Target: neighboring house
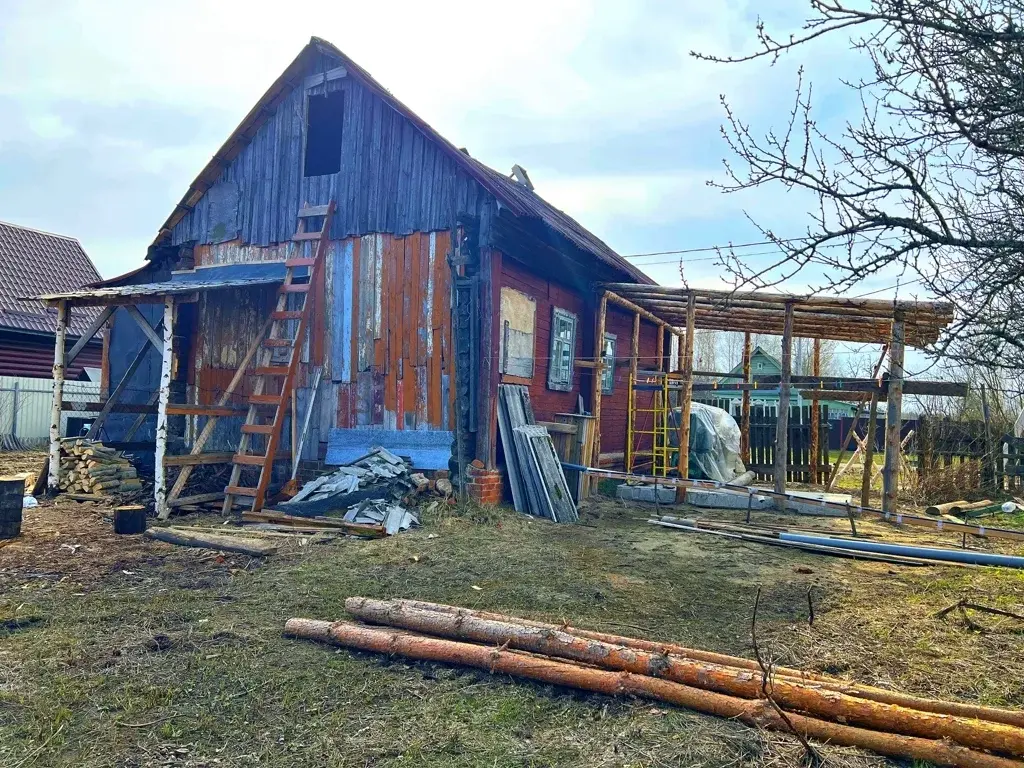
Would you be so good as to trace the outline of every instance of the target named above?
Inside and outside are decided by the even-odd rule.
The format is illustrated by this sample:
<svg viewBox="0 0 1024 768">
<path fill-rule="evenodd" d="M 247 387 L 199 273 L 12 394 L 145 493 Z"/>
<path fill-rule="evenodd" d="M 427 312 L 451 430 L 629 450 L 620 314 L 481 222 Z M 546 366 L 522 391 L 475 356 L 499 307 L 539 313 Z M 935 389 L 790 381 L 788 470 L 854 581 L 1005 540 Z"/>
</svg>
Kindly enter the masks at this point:
<svg viewBox="0 0 1024 768">
<path fill-rule="evenodd" d="M 298 382 L 298 413 L 315 397 L 316 415 L 303 457 L 315 460 L 347 446 L 430 438 L 447 454 L 455 443 L 492 470 L 501 463 L 497 426 L 497 387 L 502 381 L 527 385 L 538 421 L 576 410 L 580 395 L 589 410 L 595 350 L 620 359 L 630 355 L 633 314 L 610 306 L 603 339 L 595 340 L 598 288 L 601 282 L 654 282 L 579 224 L 538 196 L 525 171 L 516 165 L 512 177 L 491 169 L 447 141 L 334 46 L 314 37 L 259 101 L 199 175 L 159 231 L 140 270 L 110 281 L 93 293 L 67 294 L 67 303 L 137 304 L 155 326 L 162 307 L 153 305 L 185 282 L 196 286 L 193 300 L 179 305 L 170 401 L 203 406 L 215 403 L 271 312 L 286 260 L 310 251 L 292 240 L 299 208 L 336 203 L 324 280 L 310 291 L 316 311 Z M 620 457 L 625 445 L 628 367 L 619 363 L 603 375 L 602 446 Z M 112 384 L 122 377 L 145 341 L 140 326 L 118 308 L 110 337 L 109 373 Z M 157 350 L 138 364 L 124 400 L 138 405 L 153 403 L 162 361 Z M 224 418 L 207 450 L 229 450 L 238 444 L 239 421 Z M 639 329 L 639 356 L 653 363 L 662 330 L 644 320 Z M 170 424 L 174 452 L 187 451 L 203 417 L 194 416 L 180 433 Z M 103 438 L 116 441 L 136 417 L 124 413 L 104 424 Z M 322 366 L 323 377 L 317 393 L 310 391 L 314 368 Z M 152 439 L 154 422 L 151 418 L 134 439 Z M 673 345 L 661 339 L 665 362 Z"/>
<path fill-rule="evenodd" d="M 777 412 L 779 397 L 777 380 L 782 371 L 781 361 L 757 345 L 751 353 L 751 378 L 755 383 L 774 378 L 774 384 L 770 381 L 764 383 L 764 390 L 752 390 L 751 395 L 751 405 L 765 407 L 771 413 Z M 718 379 L 721 389 L 700 392 L 697 400 L 726 410 L 737 419 L 741 415 L 742 394 L 739 390 L 729 389 L 729 385 L 742 380 L 731 376 Z M 820 399 L 818 403 L 828 407 L 828 416 L 830 420 L 853 415 L 858 407 L 855 402 Z M 792 402 L 793 406 L 809 405 L 809 400 L 801 396 L 799 387 L 794 385 Z M 734 375 L 743 373 L 742 363 L 734 367 L 729 373 Z"/>
<path fill-rule="evenodd" d="M 56 311 L 22 297 L 38 294 L 78 289 L 101 280 L 99 274 L 79 242 L 73 238 L 0 222 L 0 442 L 17 447 L 10 439 L 13 434 L 24 444 L 38 443 L 46 439 L 49 431 Z M 69 386 L 69 396 L 74 394 L 77 400 L 95 401 L 100 394 L 103 351 L 103 338 L 97 337 L 88 343 L 67 371 L 68 378 L 77 383 Z M 97 315 L 98 309 L 86 308 L 72 314 L 67 335 L 69 345 L 74 343 Z"/>
</svg>

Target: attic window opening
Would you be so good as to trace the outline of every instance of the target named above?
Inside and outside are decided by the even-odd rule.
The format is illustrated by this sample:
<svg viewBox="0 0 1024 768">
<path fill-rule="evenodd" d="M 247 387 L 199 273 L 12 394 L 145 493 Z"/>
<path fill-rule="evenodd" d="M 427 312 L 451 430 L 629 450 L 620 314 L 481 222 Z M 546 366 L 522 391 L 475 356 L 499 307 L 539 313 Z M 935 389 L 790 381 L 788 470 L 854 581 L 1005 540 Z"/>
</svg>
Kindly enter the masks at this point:
<svg viewBox="0 0 1024 768">
<path fill-rule="evenodd" d="M 340 171 L 341 163 L 341 147 L 344 107 L 344 95 L 342 91 L 336 91 L 321 95 L 308 95 L 307 102 L 306 137 L 304 163 L 304 177 L 334 174 Z"/>
</svg>

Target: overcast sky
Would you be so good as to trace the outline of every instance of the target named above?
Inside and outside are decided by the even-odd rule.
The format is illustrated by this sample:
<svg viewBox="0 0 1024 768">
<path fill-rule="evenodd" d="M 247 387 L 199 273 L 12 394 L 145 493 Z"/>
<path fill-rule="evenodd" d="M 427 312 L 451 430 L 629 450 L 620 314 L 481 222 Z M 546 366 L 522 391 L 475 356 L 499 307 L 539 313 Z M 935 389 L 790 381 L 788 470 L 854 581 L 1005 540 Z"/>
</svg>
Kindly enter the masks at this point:
<svg viewBox="0 0 1024 768">
<path fill-rule="evenodd" d="M 719 134 L 724 115 L 718 96 L 725 93 L 739 115 L 758 130 L 781 124 L 791 103 L 797 67 L 805 64 L 814 81 L 820 124 L 838 131 L 858 107 L 837 78 L 856 71 L 857 59 L 834 40 L 778 62 L 727 66 L 698 62 L 688 55 L 692 49 L 724 55 L 752 50 L 758 12 L 777 30 L 791 32 L 802 20 L 807 0 L 525 0 L 512 4 L 460 0 L 291 3 L 109 0 L 67 1 L 0 0 L 0 219 L 80 238 L 104 277 L 138 267 L 158 227 L 210 156 L 313 33 L 345 51 L 450 140 L 501 171 L 517 162 L 527 168 L 539 192 L 626 255 L 762 240 L 747 216 L 785 236 L 801 235 L 807 225 L 807 201 L 777 188 L 727 195 L 705 186 L 708 179 L 723 179 L 722 161 L 729 153 Z M 709 253 L 684 255 L 686 278 L 693 286 L 722 287 L 722 279 Z M 680 283 L 678 255 L 633 259 L 663 284 Z M 750 260 L 771 259 L 770 249 L 753 248 Z M 857 290 L 871 291 L 892 279 L 884 277 Z M 788 286 L 801 291 L 814 275 Z"/>
</svg>

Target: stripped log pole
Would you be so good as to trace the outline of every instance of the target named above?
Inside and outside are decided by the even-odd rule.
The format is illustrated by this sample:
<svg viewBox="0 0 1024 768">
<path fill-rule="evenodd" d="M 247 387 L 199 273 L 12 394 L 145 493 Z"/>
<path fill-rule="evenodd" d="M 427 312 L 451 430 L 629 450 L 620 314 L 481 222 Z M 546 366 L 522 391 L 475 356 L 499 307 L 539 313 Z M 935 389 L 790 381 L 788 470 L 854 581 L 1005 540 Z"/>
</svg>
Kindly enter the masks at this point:
<svg viewBox="0 0 1024 768">
<path fill-rule="evenodd" d="M 821 451 L 820 440 L 820 400 L 816 395 L 811 397 L 810 430 L 810 462 L 811 466 L 810 477 L 810 483 L 817 484 L 820 480 L 820 455 Z M 812 376 L 821 377 L 821 338 L 814 338 L 813 342 L 812 365 Z"/>
<path fill-rule="evenodd" d="M 197 534 L 163 528 L 148 528 L 144 534 L 147 538 L 153 539 L 180 546 L 211 549 L 212 550 L 230 552 L 256 557 L 266 556 L 276 551 L 274 546 L 254 542 L 239 538 L 214 534 Z"/>
<path fill-rule="evenodd" d="M 763 697 L 761 676 L 745 670 L 645 651 L 581 637 L 562 630 L 552 630 L 470 616 L 453 616 L 433 611 L 411 608 L 393 602 L 354 597 L 346 600 L 346 611 L 365 621 L 453 639 L 507 646 L 511 648 L 561 658 L 623 672 L 662 678 L 686 685 L 748 699 Z M 899 706 L 874 702 L 798 683 L 779 677 L 769 683 L 769 696 L 786 710 L 804 712 L 820 718 L 906 735 L 934 739 L 950 739 L 966 746 L 1024 757 L 1024 730 L 1002 724 L 918 711 Z"/>
<path fill-rule="evenodd" d="M 925 712 L 980 719 L 1024 728 L 1024 712 L 970 704 L 930 699 L 824 676 L 793 668 L 772 666 L 773 679 L 784 677 L 799 682 L 809 682 L 823 689 L 882 703 L 894 704 Z M 676 644 L 628 637 L 579 628 L 568 624 L 558 625 L 510 616 L 503 614 L 416 600 L 396 600 L 398 604 L 460 616 L 472 616 L 500 621 L 508 621 L 549 630 L 566 630 L 577 636 L 660 654 L 667 654 L 761 673 L 761 668 L 755 660 L 686 647 Z"/>
<path fill-rule="evenodd" d="M 765 700 L 742 699 L 699 689 L 662 679 L 592 668 L 490 647 L 423 636 L 391 628 L 378 628 L 346 622 L 330 622 L 292 617 L 286 622 L 284 634 L 345 647 L 421 660 L 459 664 L 497 673 L 611 695 L 631 695 L 665 702 L 725 718 L 736 719 L 755 726 L 786 732 L 794 729 L 806 737 L 833 744 L 864 748 L 883 755 L 908 758 L 964 768 L 1021 768 L 1021 762 L 987 754 L 946 742 L 885 733 L 828 722 L 797 714 L 789 714 L 784 718 Z"/>
<path fill-rule="evenodd" d="M 750 435 L 751 401 L 749 389 L 744 388 L 742 392 L 741 411 L 741 434 L 740 457 L 745 464 L 751 464 Z M 744 334 L 744 341 L 742 361 L 742 368 L 743 382 L 748 384 L 752 383 L 751 372 L 752 348 L 752 336 L 749 331 Z"/>
</svg>

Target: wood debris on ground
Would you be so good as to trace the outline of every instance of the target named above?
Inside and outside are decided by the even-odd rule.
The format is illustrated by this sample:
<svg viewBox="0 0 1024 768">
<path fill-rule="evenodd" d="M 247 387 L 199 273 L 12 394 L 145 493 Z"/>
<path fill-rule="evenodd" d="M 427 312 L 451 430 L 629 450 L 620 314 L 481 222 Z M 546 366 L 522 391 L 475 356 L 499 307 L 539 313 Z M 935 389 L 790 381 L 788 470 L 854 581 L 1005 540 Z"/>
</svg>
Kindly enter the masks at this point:
<svg viewBox="0 0 1024 768">
<path fill-rule="evenodd" d="M 72 494 L 100 497 L 142 490 L 143 485 L 133 464 L 118 450 L 105 446 L 101 442 L 80 438 L 66 438 L 61 441 L 61 451 L 59 485 L 60 490 Z"/>
<path fill-rule="evenodd" d="M 610 635 L 451 606 L 407 600 L 379 600 L 357 597 L 346 600 L 346 610 L 363 623 L 292 618 L 285 623 L 285 634 L 355 649 L 414 659 L 470 666 L 491 672 L 612 695 L 629 695 L 673 704 L 826 743 L 863 748 L 884 755 L 944 765 L 995 768 L 1019 768 L 1024 752 L 1024 712 L 925 698 L 786 668 L 770 668 L 764 662 L 647 640 Z"/>
</svg>

